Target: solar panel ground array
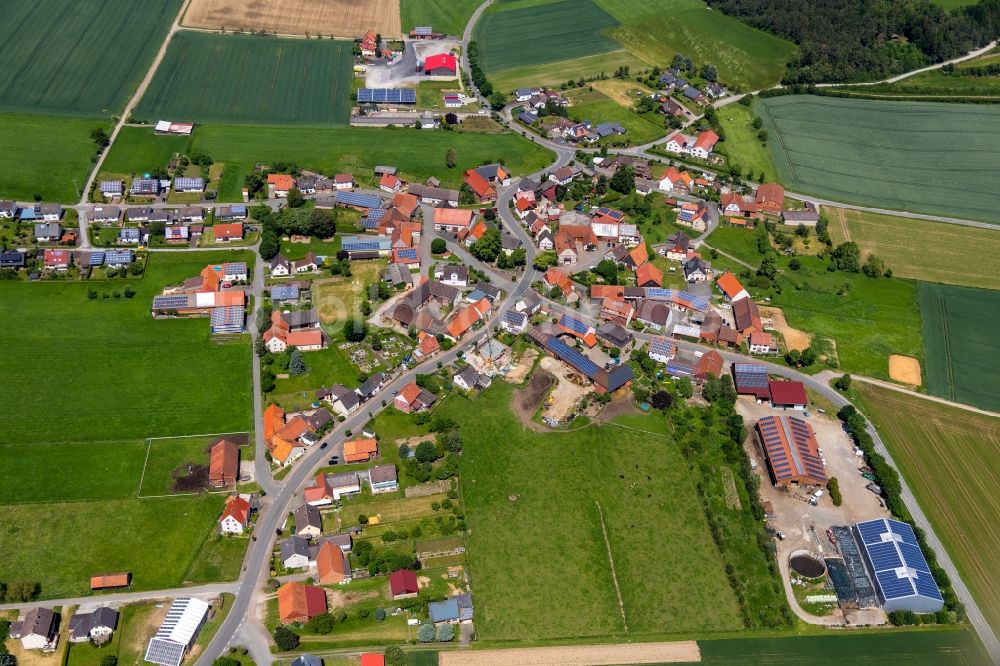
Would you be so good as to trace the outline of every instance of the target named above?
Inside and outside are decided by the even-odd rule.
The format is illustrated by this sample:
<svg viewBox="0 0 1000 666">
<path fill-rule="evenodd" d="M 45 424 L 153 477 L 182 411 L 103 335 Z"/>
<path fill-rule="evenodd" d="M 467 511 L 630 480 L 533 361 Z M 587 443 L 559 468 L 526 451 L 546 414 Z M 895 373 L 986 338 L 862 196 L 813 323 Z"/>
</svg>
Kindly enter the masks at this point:
<svg viewBox="0 0 1000 666">
<path fill-rule="evenodd" d="M 137 117 L 149 120 L 165 117 L 175 120 L 201 122 L 346 125 L 350 116 L 352 83 L 352 44 L 346 41 L 281 39 L 252 36 L 181 32 L 175 36 L 162 63 L 135 113 Z"/>
<path fill-rule="evenodd" d="M 850 203 L 963 218 L 993 220 L 1000 203 L 1000 190 L 994 186 L 1000 179 L 1000 166 L 995 157 L 1000 148 L 1000 107 L 974 104 L 926 103 L 861 100 L 808 96 L 786 96 L 765 100 L 757 105 L 772 139 L 768 142 L 781 180 L 790 189 Z"/>
<path fill-rule="evenodd" d="M 1000 374 L 1000 356 L 997 352 L 996 331 L 1000 325 L 1000 292 L 960 287 L 920 283 L 920 304 L 926 353 L 926 372 L 928 389 L 933 395 L 995 411 L 1000 411 L 1000 385 L 996 379 Z"/>
<path fill-rule="evenodd" d="M 622 46 L 602 33 L 619 25 L 618 21 L 590 0 L 561 0 L 561 1 L 507 9 L 500 3 L 495 10 L 485 14 L 477 25 L 475 37 L 480 47 L 480 64 L 487 73 L 525 66 L 570 59 L 621 50 Z"/>
<path fill-rule="evenodd" d="M 0 25 L 4 25 L 4 37 L 0 44 L 0 110 L 10 110 L 90 115 L 117 112 L 122 108 L 147 69 L 180 5 L 180 0 L 149 0 L 140 3 L 133 0 L 80 0 L 73 2 L 62 0 L 5 0 L 0 6 Z"/>
</svg>

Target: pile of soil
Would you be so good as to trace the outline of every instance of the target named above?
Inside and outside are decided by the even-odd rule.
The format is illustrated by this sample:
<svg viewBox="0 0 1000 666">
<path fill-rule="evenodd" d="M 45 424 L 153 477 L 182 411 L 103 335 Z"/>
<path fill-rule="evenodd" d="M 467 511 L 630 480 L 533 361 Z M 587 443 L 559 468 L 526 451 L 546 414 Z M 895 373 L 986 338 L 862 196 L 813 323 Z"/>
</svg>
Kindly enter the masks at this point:
<svg viewBox="0 0 1000 666">
<path fill-rule="evenodd" d="M 171 487 L 173 492 L 193 492 L 201 490 L 207 487 L 209 478 L 209 467 L 206 465 L 201 465 L 190 463 L 176 468 L 172 473 L 173 482 Z"/>
</svg>

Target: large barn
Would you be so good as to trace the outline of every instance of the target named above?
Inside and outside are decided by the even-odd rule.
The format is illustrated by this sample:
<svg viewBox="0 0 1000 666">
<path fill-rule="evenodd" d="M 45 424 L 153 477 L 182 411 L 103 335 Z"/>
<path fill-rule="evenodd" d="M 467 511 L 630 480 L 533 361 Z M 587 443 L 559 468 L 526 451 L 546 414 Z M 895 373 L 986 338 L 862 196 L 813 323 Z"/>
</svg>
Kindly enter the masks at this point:
<svg viewBox="0 0 1000 666">
<path fill-rule="evenodd" d="M 817 441 L 813 429 L 805 420 L 791 416 L 767 416 L 758 420 L 755 428 L 767 462 L 772 481 L 776 486 L 787 486 L 793 484 L 814 486 L 826 484 L 828 479 L 823 462 L 819 454 Z"/>
<path fill-rule="evenodd" d="M 877 519 L 855 524 L 854 529 L 855 536 L 862 549 L 862 554 L 884 611 L 908 610 L 918 613 L 931 613 L 939 611 L 943 606 L 943 598 L 926 561 L 912 528 L 907 523 L 890 519 Z"/>
</svg>

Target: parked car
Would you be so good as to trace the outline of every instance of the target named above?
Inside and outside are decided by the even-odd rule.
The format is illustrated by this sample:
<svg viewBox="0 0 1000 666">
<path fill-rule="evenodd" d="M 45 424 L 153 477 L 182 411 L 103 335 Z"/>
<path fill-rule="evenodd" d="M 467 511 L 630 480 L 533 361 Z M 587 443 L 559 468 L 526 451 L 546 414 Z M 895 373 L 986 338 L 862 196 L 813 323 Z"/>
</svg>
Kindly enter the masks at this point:
<svg viewBox="0 0 1000 666">
<path fill-rule="evenodd" d="M 327 448 L 328 442 L 325 442 L 321 444 L 320 449 L 322 450 Z"/>
</svg>

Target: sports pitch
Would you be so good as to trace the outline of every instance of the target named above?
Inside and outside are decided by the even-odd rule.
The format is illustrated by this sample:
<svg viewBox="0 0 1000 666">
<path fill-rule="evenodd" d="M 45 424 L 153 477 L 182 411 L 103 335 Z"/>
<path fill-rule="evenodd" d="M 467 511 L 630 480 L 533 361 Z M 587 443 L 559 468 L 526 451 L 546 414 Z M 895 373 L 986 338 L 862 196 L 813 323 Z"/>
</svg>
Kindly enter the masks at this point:
<svg viewBox="0 0 1000 666">
<path fill-rule="evenodd" d="M 1000 630 L 1000 584 L 991 565 L 1000 549 L 1000 533 L 996 529 L 1000 516 L 1000 499 L 996 492 L 996 483 L 1000 475 L 1000 419 L 856 381 L 854 385 L 861 398 L 860 406 L 874 423 L 949 553 L 987 619 L 995 630 Z"/>
<path fill-rule="evenodd" d="M 462 489 L 469 529 L 467 557 L 476 595 L 477 633 L 483 641 L 566 639 L 740 629 L 743 625 L 737 600 L 726 578 L 723 562 L 711 536 L 694 484 L 679 450 L 660 435 L 606 425 L 565 433 L 539 433 L 526 430 L 509 409 L 513 391 L 507 383 L 496 380 L 490 390 L 473 401 L 452 397 L 441 408 L 459 423 L 477 423 L 476 428 L 463 428 Z M 635 429 L 653 423 L 641 415 L 622 421 Z M 620 606 L 612 571 L 620 589 Z"/>
<path fill-rule="evenodd" d="M 1000 384 L 996 381 L 1000 373 L 1000 359 L 995 332 L 1000 325 L 1000 292 L 920 283 L 920 301 L 926 350 L 926 373 L 928 389 L 933 395 L 995 411 L 1000 411 Z"/>
<path fill-rule="evenodd" d="M 1000 106 L 875 101 L 808 96 L 787 96 L 763 100 L 758 107 L 770 135 L 769 145 L 783 184 L 792 190 L 856 204 L 956 217 L 994 221 L 1000 202 L 1000 163 L 995 159 L 1000 146 Z"/>
<path fill-rule="evenodd" d="M 220 35 L 184 31 L 177 34 L 134 114 L 138 118 L 152 122 L 162 117 L 185 121 L 206 122 L 346 125 L 349 120 L 352 84 L 352 45 L 347 41 L 280 39 L 256 36 Z"/>
<path fill-rule="evenodd" d="M 120 111 L 148 68 L 181 4 L 181 0 L 116 0 L 68 2 L 64 0 L 6 0 L 0 4 L 0 25 L 4 25 L 4 37 L 0 45 L 0 110 L 90 115 L 115 113 Z"/>
</svg>

